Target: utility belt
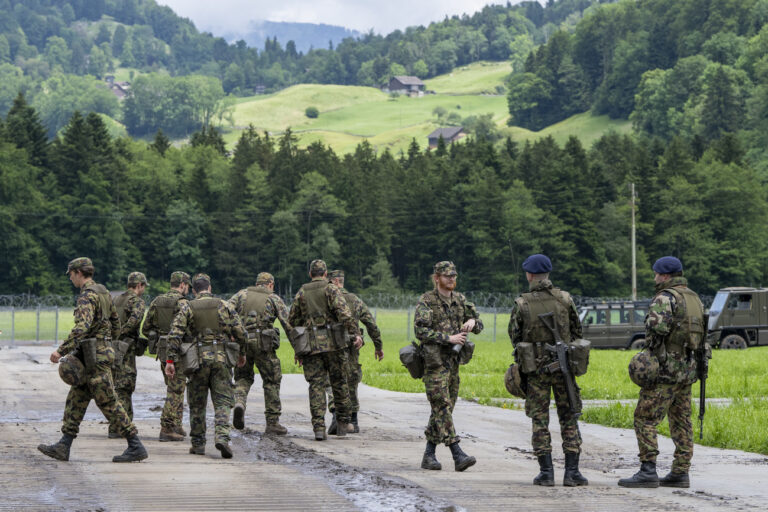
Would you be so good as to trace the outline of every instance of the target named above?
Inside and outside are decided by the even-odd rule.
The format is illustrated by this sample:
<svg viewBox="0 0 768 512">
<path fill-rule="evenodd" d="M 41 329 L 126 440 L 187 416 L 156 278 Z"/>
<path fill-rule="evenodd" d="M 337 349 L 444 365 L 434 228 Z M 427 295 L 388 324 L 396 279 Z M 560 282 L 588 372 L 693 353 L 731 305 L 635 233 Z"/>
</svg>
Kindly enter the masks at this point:
<svg viewBox="0 0 768 512">
<path fill-rule="evenodd" d="M 336 350 L 344 349 L 354 342 L 354 337 L 349 334 L 344 324 L 340 323 L 335 323 L 331 324 L 327 324 L 324 326 L 313 326 L 311 331 L 316 341 L 319 335 L 324 335 L 332 341 L 332 347 Z"/>
<path fill-rule="evenodd" d="M 247 350 L 249 357 L 253 357 L 258 353 L 265 354 L 277 350 L 280 344 L 280 336 L 278 328 L 268 328 L 262 329 L 258 328 L 247 331 Z"/>
<path fill-rule="evenodd" d="M 96 369 L 99 363 L 99 349 L 105 349 L 108 364 L 114 364 L 115 352 L 111 345 L 111 337 L 101 338 L 92 337 L 84 339 L 79 342 L 78 347 L 81 353 L 84 365 L 87 371 L 92 371 Z"/>
<path fill-rule="evenodd" d="M 520 371 L 525 374 L 544 373 L 554 373 L 559 371 L 559 364 L 554 354 L 546 349 L 547 343 L 543 342 L 532 343 L 528 342 L 520 342 L 515 346 L 514 353 L 516 362 L 520 365 Z M 589 353 L 591 346 L 589 340 L 577 339 L 567 344 L 567 357 L 570 371 L 576 376 L 580 376 L 586 373 L 589 362 Z"/>
<path fill-rule="evenodd" d="M 236 365 L 240 355 L 240 347 L 238 343 L 230 341 L 213 339 L 215 340 L 197 340 L 190 342 L 182 342 L 181 346 L 179 363 L 185 376 L 189 376 L 195 373 L 199 369 L 203 362 L 203 352 L 207 349 L 215 353 L 220 352 L 224 353 L 227 366 L 231 368 Z"/>
</svg>

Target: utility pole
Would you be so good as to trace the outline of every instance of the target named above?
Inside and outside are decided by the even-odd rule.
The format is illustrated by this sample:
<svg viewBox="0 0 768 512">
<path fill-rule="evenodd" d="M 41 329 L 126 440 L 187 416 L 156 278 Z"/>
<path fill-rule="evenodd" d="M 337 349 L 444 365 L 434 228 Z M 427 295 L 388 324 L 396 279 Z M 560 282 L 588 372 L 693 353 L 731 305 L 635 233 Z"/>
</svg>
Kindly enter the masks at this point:
<svg viewBox="0 0 768 512">
<path fill-rule="evenodd" d="M 631 271 L 632 287 L 632 299 L 633 301 L 637 300 L 637 288 L 636 265 L 636 234 L 635 211 L 635 200 L 636 196 L 635 191 L 635 184 L 631 182 L 631 251 L 632 267 Z"/>
</svg>

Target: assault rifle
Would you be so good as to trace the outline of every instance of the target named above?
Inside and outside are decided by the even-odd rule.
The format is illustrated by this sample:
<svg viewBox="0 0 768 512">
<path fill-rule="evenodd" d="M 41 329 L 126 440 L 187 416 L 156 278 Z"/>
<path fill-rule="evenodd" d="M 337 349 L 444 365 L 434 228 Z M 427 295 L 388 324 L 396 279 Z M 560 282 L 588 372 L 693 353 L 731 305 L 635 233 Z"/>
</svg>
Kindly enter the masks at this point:
<svg viewBox="0 0 768 512">
<path fill-rule="evenodd" d="M 703 439 L 703 424 L 706 405 L 706 381 L 708 377 L 709 358 L 707 354 L 707 349 L 703 346 L 696 350 L 695 354 L 697 365 L 697 374 L 700 384 L 700 396 L 699 413 L 698 417 L 700 424 L 700 440 Z"/>
<path fill-rule="evenodd" d="M 552 312 L 537 315 L 539 318 L 550 331 L 555 339 L 555 346 L 545 344 L 545 349 L 556 355 L 557 371 L 561 372 L 565 381 L 570 409 L 576 419 L 582 414 L 581 408 L 576 393 L 575 379 L 570 370 L 568 362 L 568 347 L 562 339 L 557 329 L 557 322 Z"/>
</svg>

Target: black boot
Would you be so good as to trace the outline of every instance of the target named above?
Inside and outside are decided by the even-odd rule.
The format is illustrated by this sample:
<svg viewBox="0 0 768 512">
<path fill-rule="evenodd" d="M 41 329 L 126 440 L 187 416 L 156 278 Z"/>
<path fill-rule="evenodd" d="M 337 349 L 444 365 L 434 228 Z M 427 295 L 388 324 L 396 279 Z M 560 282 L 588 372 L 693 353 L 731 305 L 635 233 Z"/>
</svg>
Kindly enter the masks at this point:
<svg viewBox="0 0 768 512">
<path fill-rule="evenodd" d="M 357 412 L 353 412 L 351 416 L 351 423 L 354 427 L 354 432 L 352 433 L 359 433 L 358 417 L 358 413 Z"/>
<path fill-rule="evenodd" d="M 670 471 L 666 476 L 662 477 L 659 481 L 660 486 L 669 487 L 690 488 L 690 482 L 688 473 L 678 473 Z"/>
<path fill-rule="evenodd" d="M 476 463 L 475 457 L 469 456 L 463 452 L 459 445 L 458 441 L 448 446 L 452 453 L 455 464 L 455 471 L 459 472 L 463 471 L 472 466 Z"/>
<path fill-rule="evenodd" d="M 238 403 L 233 409 L 233 427 L 239 430 L 243 430 L 245 426 L 244 423 L 244 413 L 245 409 L 243 405 Z"/>
<path fill-rule="evenodd" d="M 330 435 L 334 435 L 337 433 L 337 429 L 338 425 L 337 424 L 337 420 L 335 412 L 334 412 L 330 426 L 328 428 L 327 433 Z"/>
<path fill-rule="evenodd" d="M 120 455 L 113 457 L 112 462 L 129 462 L 140 461 L 146 459 L 148 455 L 137 434 L 135 434 L 127 438 L 128 446 L 124 452 Z"/>
<path fill-rule="evenodd" d="M 533 483 L 534 485 L 549 486 L 554 486 L 554 471 L 551 454 L 550 452 L 549 454 L 538 456 L 538 461 L 540 468 L 540 473 L 534 478 Z"/>
<path fill-rule="evenodd" d="M 442 466 L 436 458 L 435 452 L 436 446 L 433 442 L 427 441 L 426 448 L 423 457 L 421 465 L 421 469 L 434 470 L 441 470 Z"/>
<path fill-rule="evenodd" d="M 630 478 L 620 479 L 618 485 L 623 487 L 638 488 L 657 488 L 660 484 L 656 469 L 656 462 L 641 462 L 641 469 L 634 475 Z"/>
<path fill-rule="evenodd" d="M 61 439 L 57 443 L 50 445 L 39 444 L 38 449 L 44 454 L 55 459 L 63 461 L 68 461 L 72 442 L 74 437 L 68 434 L 63 434 Z"/>
<path fill-rule="evenodd" d="M 588 480 L 579 472 L 579 453 L 565 452 L 565 470 L 563 482 L 563 486 L 584 486 L 588 485 Z"/>
</svg>

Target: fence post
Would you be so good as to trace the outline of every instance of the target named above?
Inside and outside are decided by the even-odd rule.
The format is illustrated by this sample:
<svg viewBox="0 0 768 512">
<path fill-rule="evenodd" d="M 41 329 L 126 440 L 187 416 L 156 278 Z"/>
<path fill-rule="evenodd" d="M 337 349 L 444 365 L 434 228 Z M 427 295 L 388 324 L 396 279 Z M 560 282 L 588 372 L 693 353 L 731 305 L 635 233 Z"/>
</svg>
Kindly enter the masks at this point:
<svg viewBox="0 0 768 512">
<path fill-rule="evenodd" d="M 410 334 L 411 316 L 411 312 L 410 307 L 407 307 L 407 315 L 406 336 L 406 342 L 410 341 Z"/>
<path fill-rule="evenodd" d="M 497 312 L 496 308 L 494 308 L 493 325 L 493 340 L 494 344 L 496 342 L 497 324 Z"/>
<path fill-rule="evenodd" d="M 55 318 L 54 339 L 54 346 L 58 345 L 57 344 L 58 338 L 59 313 L 59 306 L 57 305 L 55 309 Z"/>
<path fill-rule="evenodd" d="M 40 305 L 38 304 L 36 311 L 36 342 L 39 342 L 40 324 Z"/>
<path fill-rule="evenodd" d="M 11 346 L 15 346 L 15 307 L 11 306 Z"/>
<path fill-rule="evenodd" d="M 374 308 L 373 314 L 374 320 L 375 323 L 377 320 L 377 308 Z"/>
</svg>

